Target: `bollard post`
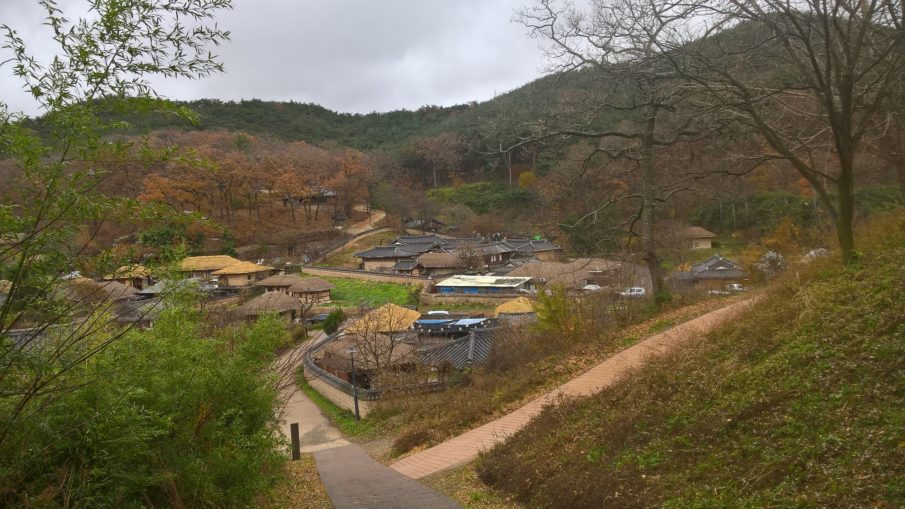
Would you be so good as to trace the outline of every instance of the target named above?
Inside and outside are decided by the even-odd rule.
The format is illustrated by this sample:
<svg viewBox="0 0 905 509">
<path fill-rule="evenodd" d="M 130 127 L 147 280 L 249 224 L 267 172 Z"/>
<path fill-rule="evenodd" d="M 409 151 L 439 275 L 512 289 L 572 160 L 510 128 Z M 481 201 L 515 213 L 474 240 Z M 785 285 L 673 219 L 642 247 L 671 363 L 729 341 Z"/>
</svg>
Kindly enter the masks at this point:
<svg viewBox="0 0 905 509">
<path fill-rule="evenodd" d="M 290 427 L 291 435 L 291 460 L 300 460 L 300 448 L 299 427 L 298 423 L 292 423 Z"/>
</svg>

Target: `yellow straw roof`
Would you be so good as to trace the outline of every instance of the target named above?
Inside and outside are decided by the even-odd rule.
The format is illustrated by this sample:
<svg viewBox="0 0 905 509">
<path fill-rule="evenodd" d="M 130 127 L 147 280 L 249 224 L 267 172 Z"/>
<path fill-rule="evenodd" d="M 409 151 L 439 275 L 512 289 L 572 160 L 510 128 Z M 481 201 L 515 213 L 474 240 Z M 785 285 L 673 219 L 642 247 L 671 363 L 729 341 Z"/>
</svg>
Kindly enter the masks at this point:
<svg viewBox="0 0 905 509">
<path fill-rule="evenodd" d="M 218 270 L 240 263 L 242 261 L 227 255 L 214 255 L 212 256 L 194 256 L 185 258 L 181 263 L 181 269 L 184 271 L 195 271 Z"/>
<path fill-rule="evenodd" d="M 128 265 L 117 268 L 112 274 L 108 274 L 103 277 L 104 280 L 108 280 L 128 278 L 144 278 L 150 276 L 150 271 L 142 265 Z"/>
<path fill-rule="evenodd" d="M 214 271 L 212 275 L 223 275 L 227 276 L 232 275 L 238 275 L 256 273 L 258 272 L 274 270 L 272 267 L 267 266 L 245 261 L 233 264 L 222 269 Z"/>
<path fill-rule="evenodd" d="M 356 333 L 398 332 L 410 329 L 416 320 L 420 319 L 420 312 L 405 308 L 392 303 L 388 303 L 368 313 L 345 329 L 347 332 Z"/>
<path fill-rule="evenodd" d="M 519 297 L 508 301 L 496 307 L 495 311 L 495 315 L 498 316 L 501 314 L 522 314 L 533 313 L 535 310 L 533 301 L 525 297 Z"/>
</svg>

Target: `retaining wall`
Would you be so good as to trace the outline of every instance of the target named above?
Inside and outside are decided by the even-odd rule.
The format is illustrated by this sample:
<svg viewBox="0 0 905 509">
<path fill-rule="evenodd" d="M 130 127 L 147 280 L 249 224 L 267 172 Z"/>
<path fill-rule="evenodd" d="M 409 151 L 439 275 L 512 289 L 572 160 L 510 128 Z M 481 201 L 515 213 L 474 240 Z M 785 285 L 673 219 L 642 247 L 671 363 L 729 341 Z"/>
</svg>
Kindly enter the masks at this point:
<svg viewBox="0 0 905 509">
<path fill-rule="evenodd" d="M 432 280 L 425 278 L 410 276 L 379 273 L 358 270 L 303 266 L 302 273 L 318 276 L 356 279 L 375 282 L 388 282 L 423 287 Z"/>
<path fill-rule="evenodd" d="M 419 303 L 422 305 L 436 305 L 440 306 L 454 304 L 475 304 L 498 305 L 518 297 L 527 295 L 519 294 L 454 294 L 450 295 L 435 293 L 422 292 L 419 297 Z"/>
</svg>

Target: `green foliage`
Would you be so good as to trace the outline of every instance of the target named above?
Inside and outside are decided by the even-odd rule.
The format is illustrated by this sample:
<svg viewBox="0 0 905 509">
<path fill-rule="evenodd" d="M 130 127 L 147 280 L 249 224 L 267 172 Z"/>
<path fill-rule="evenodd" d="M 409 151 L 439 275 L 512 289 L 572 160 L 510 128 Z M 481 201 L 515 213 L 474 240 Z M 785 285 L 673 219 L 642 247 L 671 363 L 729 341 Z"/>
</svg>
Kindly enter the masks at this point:
<svg viewBox="0 0 905 509">
<path fill-rule="evenodd" d="M 364 303 L 372 307 L 376 307 L 388 303 L 402 305 L 417 304 L 416 292 L 412 292 L 412 286 L 402 284 L 383 282 L 375 282 L 346 278 L 323 278 L 336 286 L 331 292 L 333 305 L 352 307 Z"/>
<path fill-rule="evenodd" d="M 717 233 L 754 228 L 766 231 L 773 229 L 788 217 L 796 224 L 802 226 L 812 225 L 816 216 L 816 210 L 813 202 L 794 194 L 785 192 L 760 192 L 752 196 L 735 200 L 728 200 L 722 203 L 710 202 L 693 211 L 689 219 L 693 224 L 702 226 Z"/>
<path fill-rule="evenodd" d="M 297 384 L 302 392 L 306 394 L 330 419 L 345 435 L 360 437 L 366 437 L 373 436 L 376 430 L 375 422 L 366 419 L 356 420 L 352 411 L 340 408 L 309 385 L 301 373 L 297 378 Z"/>
<path fill-rule="evenodd" d="M 282 440 L 275 425 L 277 390 L 269 369 L 275 349 L 286 342 L 286 333 L 280 320 L 267 316 L 254 324 L 205 338 L 202 333 L 202 320 L 194 305 L 173 307 L 161 315 L 152 330 L 130 332 L 77 368 L 68 381 L 83 384 L 57 397 L 45 399 L 41 413 L 26 427 L 10 428 L 0 471 L 0 505 L 42 506 L 71 504 L 78 507 L 133 507 L 190 505 L 197 507 L 245 507 L 252 504 L 255 496 L 270 485 L 283 459 L 279 451 Z M 0 398 L 0 414 L 8 415 L 10 400 Z M 15 447 L 22 440 L 28 447 Z"/>
<path fill-rule="evenodd" d="M 476 213 L 481 214 L 504 209 L 522 208 L 529 207 L 536 202 L 536 196 L 533 190 L 524 188 L 509 188 L 502 183 L 486 182 L 480 182 L 471 184 L 464 184 L 459 186 L 438 188 L 428 192 L 428 196 L 433 200 L 446 203 L 458 203 L 466 206 Z"/>
<path fill-rule="evenodd" d="M 330 312 L 323 323 L 323 329 L 326 334 L 334 334 L 338 329 L 341 324 L 346 318 L 344 312 L 340 309 L 336 309 Z"/>
<path fill-rule="evenodd" d="M 547 409 L 519 434 L 483 457 L 477 471 L 484 481 L 533 507 L 599 507 L 612 504 L 628 507 L 897 507 L 905 503 L 905 486 L 902 482 L 902 430 L 905 425 L 905 372 L 900 368 L 905 351 L 905 294 L 903 265 L 905 220 L 900 217 L 874 225 L 861 241 L 866 248 L 860 266 L 838 267 L 824 260 L 782 283 L 752 309 L 700 343 L 671 357 L 654 361 L 623 382 L 598 395 Z"/>
</svg>

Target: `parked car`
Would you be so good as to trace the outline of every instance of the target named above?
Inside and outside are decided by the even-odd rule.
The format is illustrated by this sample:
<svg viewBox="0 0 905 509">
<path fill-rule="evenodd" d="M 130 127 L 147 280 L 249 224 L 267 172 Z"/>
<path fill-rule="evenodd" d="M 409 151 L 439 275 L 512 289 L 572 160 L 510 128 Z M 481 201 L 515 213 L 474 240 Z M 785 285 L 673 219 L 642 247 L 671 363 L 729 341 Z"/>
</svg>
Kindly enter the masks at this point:
<svg viewBox="0 0 905 509">
<path fill-rule="evenodd" d="M 431 310 L 426 313 L 429 316 L 449 316 L 450 312 L 449 311 L 441 310 Z"/>
<path fill-rule="evenodd" d="M 600 285 L 592 284 L 586 284 L 588 285 L 584 285 L 581 289 L 585 291 L 600 291 L 603 289 Z"/>
<path fill-rule="evenodd" d="M 329 313 L 322 313 L 306 318 L 306 322 L 313 325 L 314 324 L 320 323 L 325 321 L 329 315 Z"/>
<path fill-rule="evenodd" d="M 619 296 L 626 298 L 635 298 L 640 299 L 646 297 L 646 289 L 642 287 L 630 287 L 620 292 Z"/>
<path fill-rule="evenodd" d="M 737 283 L 733 283 L 726 286 L 726 291 L 732 293 L 739 292 L 743 292 L 747 290 L 742 284 Z"/>
</svg>

